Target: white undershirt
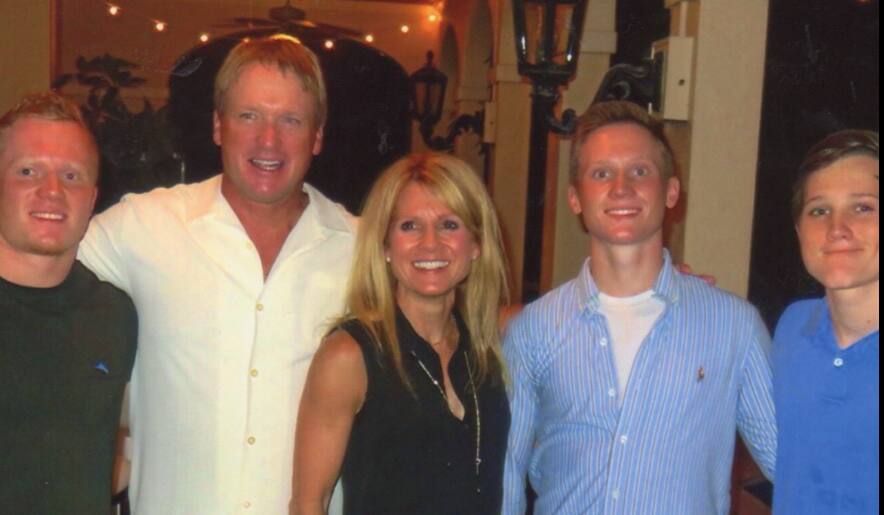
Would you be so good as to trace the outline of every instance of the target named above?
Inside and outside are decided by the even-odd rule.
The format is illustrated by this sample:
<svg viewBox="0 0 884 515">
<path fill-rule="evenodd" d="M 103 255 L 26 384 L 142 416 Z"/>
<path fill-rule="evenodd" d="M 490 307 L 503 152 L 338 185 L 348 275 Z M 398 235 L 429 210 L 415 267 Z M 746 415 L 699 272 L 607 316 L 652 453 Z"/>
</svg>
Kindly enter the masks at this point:
<svg viewBox="0 0 884 515">
<path fill-rule="evenodd" d="M 611 349 L 613 354 L 618 380 L 618 402 L 622 403 L 634 361 L 642 343 L 665 308 L 665 302 L 654 295 L 653 289 L 631 297 L 612 297 L 600 292 L 599 297 L 602 313 L 607 321 L 611 339 Z"/>
</svg>

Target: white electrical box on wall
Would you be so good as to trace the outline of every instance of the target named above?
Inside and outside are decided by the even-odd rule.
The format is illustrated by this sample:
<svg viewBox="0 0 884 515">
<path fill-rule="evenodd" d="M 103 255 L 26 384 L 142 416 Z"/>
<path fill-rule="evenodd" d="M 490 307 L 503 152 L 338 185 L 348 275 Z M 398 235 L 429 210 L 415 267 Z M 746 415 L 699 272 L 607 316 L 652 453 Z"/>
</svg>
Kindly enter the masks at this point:
<svg viewBox="0 0 884 515">
<path fill-rule="evenodd" d="M 668 120 L 687 121 L 689 117 L 692 83 L 693 61 L 694 37 L 672 36 L 652 43 L 651 59 L 662 59 L 660 106 L 657 114 Z"/>
</svg>

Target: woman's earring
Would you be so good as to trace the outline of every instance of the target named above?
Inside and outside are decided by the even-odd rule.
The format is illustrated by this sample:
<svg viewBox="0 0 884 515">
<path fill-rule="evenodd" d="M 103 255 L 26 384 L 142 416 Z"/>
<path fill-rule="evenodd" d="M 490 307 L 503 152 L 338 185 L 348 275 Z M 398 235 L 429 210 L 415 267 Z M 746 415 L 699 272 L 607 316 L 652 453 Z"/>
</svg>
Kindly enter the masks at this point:
<svg viewBox="0 0 884 515">
<path fill-rule="evenodd" d="M 386 256 L 385 259 L 385 260 L 387 263 L 391 263 L 391 259 L 390 256 Z"/>
</svg>

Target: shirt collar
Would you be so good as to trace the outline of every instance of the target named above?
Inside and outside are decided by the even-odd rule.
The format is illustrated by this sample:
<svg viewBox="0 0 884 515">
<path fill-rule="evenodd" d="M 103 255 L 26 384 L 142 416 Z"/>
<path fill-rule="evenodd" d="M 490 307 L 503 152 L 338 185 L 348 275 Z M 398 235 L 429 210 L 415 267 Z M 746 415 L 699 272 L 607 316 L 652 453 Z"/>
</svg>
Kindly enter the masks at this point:
<svg viewBox="0 0 884 515">
<path fill-rule="evenodd" d="M 222 173 L 198 184 L 189 192 L 190 198 L 188 204 L 188 221 L 194 221 L 208 217 L 237 226 L 241 226 L 239 220 L 221 191 Z M 329 200 L 315 188 L 305 183 L 302 190 L 308 195 L 310 202 L 299 220 L 298 225 L 312 228 L 311 232 L 318 231 L 318 235 L 326 230 L 336 232 L 353 232 L 354 221 L 349 219 L 344 213 L 343 209 Z"/>
<path fill-rule="evenodd" d="M 396 311 L 397 327 L 398 336 L 404 353 L 414 352 L 419 359 L 429 359 L 438 362 L 438 356 L 430 344 L 417 333 L 407 318 L 397 305 Z M 459 333 L 458 343 L 454 355 L 458 354 L 462 351 L 468 349 L 470 344 L 467 337 L 468 331 L 465 322 L 457 310 L 455 309 L 452 314 Z"/>
<path fill-rule="evenodd" d="M 828 333 L 833 333 L 831 321 L 827 304 L 823 298 L 821 302 L 815 303 L 806 321 L 801 329 L 802 335 L 806 337 L 814 337 Z"/>
<path fill-rule="evenodd" d="M 673 267 L 670 253 L 666 248 L 662 248 L 664 263 L 652 289 L 657 297 L 662 299 L 668 304 L 674 304 L 679 300 L 682 279 L 680 275 Z M 587 258 L 582 267 L 576 283 L 577 293 L 581 308 L 591 314 L 600 312 L 601 304 L 599 298 L 600 291 L 591 275 L 590 268 L 590 258 Z"/>
</svg>

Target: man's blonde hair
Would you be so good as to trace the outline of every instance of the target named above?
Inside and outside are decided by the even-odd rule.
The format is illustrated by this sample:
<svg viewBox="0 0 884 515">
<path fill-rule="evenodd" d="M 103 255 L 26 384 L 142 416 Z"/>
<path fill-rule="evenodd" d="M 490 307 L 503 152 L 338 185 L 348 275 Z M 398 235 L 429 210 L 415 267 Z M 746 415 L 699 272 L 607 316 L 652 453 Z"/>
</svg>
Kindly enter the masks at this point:
<svg viewBox="0 0 884 515">
<path fill-rule="evenodd" d="M 2 153 L 6 132 L 17 120 L 28 117 L 32 117 L 50 121 L 71 122 L 81 126 L 88 134 L 93 146 L 97 150 L 93 136 L 83 117 L 78 105 L 53 91 L 26 94 L 16 105 L 0 117 L 0 151 Z"/>
<path fill-rule="evenodd" d="M 676 176 L 676 167 L 672 149 L 664 133 L 662 123 L 636 104 L 628 101 L 607 101 L 591 105 L 578 119 L 578 126 L 573 139 L 571 150 L 569 168 L 569 177 L 571 184 L 576 184 L 580 171 L 580 164 L 579 160 L 582 147 L 590 135 L 597 130 L 610 125 L 624 123 L 630 123 L 643 128 L 650 134 L 657 143 L 660 153 L 660 163 L 658 163 L 664 181 Z"/>
<path fill-rule="evenodd" d="M 247 66 L 256 63 L 277 68 L 284 74 L 291 73 L 299 79 L 305 92 L 311 95 L 314 100 L 316 129 L 323 127 L 327 117 L 327 96 L 324 79 L 317 56 L 296 38 L 283 34 L 277 34 L 272 36 L 244 41 L 233 48 L 224 61 L 216 76 L 214 87 L 214 103 L 216 111 L 223 112 L 227 93 Z"/>
</svg>

